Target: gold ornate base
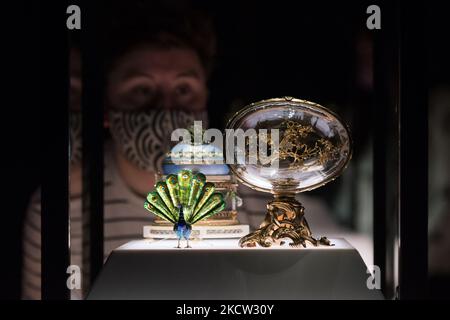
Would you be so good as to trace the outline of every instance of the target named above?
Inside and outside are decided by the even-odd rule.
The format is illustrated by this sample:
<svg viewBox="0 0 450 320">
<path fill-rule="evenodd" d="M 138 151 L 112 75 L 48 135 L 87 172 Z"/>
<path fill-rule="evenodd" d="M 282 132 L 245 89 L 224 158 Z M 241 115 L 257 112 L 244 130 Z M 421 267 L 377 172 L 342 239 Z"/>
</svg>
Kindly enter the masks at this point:
<svg viewBox="0 0 450 320">
<path fill-rule="evenodd" d="M 270 247 L 274 243 L 282 245 L 286 242 L 282 240 L 288 238 L 293 241 L 288 245 L 295 247 L 301 245 L 306 248 L 306 240 L 316 246 L 320 244 L 329 246 L 333 244 L 325 237 L 318 239 L 313 238 L 308 224 L 304 216 L 304 207 L 295 198 L 294 194 L 275 194 L 274 199 L 267 204 L 267 212 L 264 220 L 259 229 L 241 238 L 238 244 L 242 247 L 255 247 L 257 244 L 263 247 Z"/>
</svg>

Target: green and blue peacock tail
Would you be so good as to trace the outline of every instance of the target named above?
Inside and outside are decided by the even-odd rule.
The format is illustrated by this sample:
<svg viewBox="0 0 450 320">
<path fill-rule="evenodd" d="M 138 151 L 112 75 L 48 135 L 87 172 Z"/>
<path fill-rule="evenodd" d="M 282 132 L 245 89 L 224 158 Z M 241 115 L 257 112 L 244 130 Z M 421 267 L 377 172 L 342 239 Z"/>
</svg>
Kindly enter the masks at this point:
<svg viewBox="0 0 450 320">
<path fill-rule="evenodd" d="M 180 170 L 177 175 L 172 174 L 167 176 L 165 180 L 157 182 L 154 190 L 148 194 L 147 199 L 144 204 L 144 208 L 160 218 L 175 224 L 179 222 L 179 218 L 180 207 L 183 209 L 184 219 L 186 223 L 191 225 L 217 214 L 225 208 L 225 202 L 223 196 L 220 192 L 215 192 L 215 187 L 213 183 L 207 182 L 204 174 L 200 173 L 194 173 L 190 170 Z"/>
</svg>

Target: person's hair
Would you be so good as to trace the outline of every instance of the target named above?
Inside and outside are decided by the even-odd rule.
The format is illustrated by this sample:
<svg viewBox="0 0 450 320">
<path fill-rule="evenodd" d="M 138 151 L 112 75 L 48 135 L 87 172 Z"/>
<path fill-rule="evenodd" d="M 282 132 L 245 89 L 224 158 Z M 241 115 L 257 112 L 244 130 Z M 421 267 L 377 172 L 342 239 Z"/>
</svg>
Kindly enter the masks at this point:
<svg viewBox="0 0 450 320">
<path fill-rule="evenodd" d="M 130 12 L 122 12 L 120 19 L 115 21 L 111 29 L 107 31 L 105 51 L 106 55 L 105 66 L 107 72 L 113 68 L 116 61 L 122 56 L 130 50 L 141 45 L 149 45 L 158 48 L 168 49 L 175 48 L 188 48 L 194 50 L 197 54 L 208 76 L 212 70 L 216 49 L 216 40 L 211 17 L 204 12 L 198 10 L 155 7 L 138 7 Z"/>
</svg>

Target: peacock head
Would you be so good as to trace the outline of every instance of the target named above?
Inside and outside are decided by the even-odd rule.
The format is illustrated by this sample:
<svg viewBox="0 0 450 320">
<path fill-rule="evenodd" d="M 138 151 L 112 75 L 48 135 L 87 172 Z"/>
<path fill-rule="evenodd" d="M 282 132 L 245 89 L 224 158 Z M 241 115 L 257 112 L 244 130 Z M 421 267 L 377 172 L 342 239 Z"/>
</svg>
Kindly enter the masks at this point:
<svg viewBox="0 0 450 320">
<path fill-rule="evenodd" d="M 182 204 L 178 204 L 177 207 L 179 215 L 180 216 L 184 215 L 183 214 L 183 206 Z"/>
</svg>

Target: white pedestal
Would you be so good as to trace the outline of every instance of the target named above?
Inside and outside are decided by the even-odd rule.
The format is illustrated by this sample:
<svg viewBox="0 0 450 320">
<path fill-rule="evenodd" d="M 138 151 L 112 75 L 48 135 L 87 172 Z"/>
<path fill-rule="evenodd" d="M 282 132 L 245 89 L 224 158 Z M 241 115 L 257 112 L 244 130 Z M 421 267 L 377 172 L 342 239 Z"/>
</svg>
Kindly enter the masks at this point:
<svg viewBox="0 0 450 320">
<path fill-rule="evenodd" d="M 249 225 L 238 224 L 238 225 L 215 226 L 197 225 L 193 226 L 190 238 L 194 240 L 195 239 L 221 239 L 234 238 L 239 239 L 246 235 L 250 232 Z M 147 239 L 178 239 L 173 229 L 173 225 L 167 226 L 155 225 L 143 226 L 143 237 Z"/>
<path fill-rule="evenodd" d="M 329 239 L 336 245 L 332 247 L 325 246 L 301 248 L 280 247 L 266 248 L 239 248 L 237 239 L 209 240 L 192 241 L 190 249 L 176 249 L 176 240 L 149 240 L 145 239 L 130 242 L 113 251 L 109 257 L 87 299 L 189 299 L 193 300 L 230 299 L 384 299 L 379 289 L 368 289 L 366 267 L 357 251 L 345 239 Z"/>
</svg>

